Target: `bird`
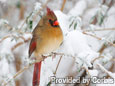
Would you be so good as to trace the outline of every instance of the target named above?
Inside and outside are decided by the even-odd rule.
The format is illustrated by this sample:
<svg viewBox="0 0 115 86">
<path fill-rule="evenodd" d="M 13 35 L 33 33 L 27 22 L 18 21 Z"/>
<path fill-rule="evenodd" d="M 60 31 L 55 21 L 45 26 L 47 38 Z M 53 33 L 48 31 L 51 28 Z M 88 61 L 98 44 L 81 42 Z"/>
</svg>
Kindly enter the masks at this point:
<svg viewBox="0 0 115 86">
<path fill-rule="evenodd" d="M 48 54 L 54 51 L 59 48 L 63 41 L 63 34 L 61 29 L 59 25 L 59 23 L 56 16 L 53 11 L 49 8 L 47 6 L 47 13 L 45 13 L 45 15 L 41 18 L 39 22 L 36 26 L 32 33 L 32 37 L 29 47 L 29 56 L 30 58 L 33 53 L 34 55 L 36 60 L 40 60 L 42 59 L 44 54 Z M 35 63 L 34 67 L 33 78 L 33 86 L 39 86 L 40 82 L 40 74 L 42 61 Z"/>
</svg>

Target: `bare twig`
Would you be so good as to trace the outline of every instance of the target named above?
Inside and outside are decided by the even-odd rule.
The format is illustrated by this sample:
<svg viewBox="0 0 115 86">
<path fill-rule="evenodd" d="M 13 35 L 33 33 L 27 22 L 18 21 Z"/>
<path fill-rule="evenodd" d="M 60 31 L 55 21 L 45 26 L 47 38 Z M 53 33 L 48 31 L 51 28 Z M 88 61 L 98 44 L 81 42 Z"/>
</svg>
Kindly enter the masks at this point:
<svg viewBox="0 0 115 86">
<path fill-rule="evenodd" d="M 31 66 L 34 64 L 26 66 L 25 67 L 16 73 L 13 77 L 14 80 L 18 75 L 22 73 L 26 70 Z M 5 82 L 4 81 L 3 86 L 5 86 L 11 81 L 7 82 Z"/>
<path fill-rule="evenodd" d="M 9 24 L 4 24 L 4 25 L 9 31 L 13 29 L 11 25 Z"/>
<path fill-rule="evenodd" d="M 115 28 L 105 28 L 103 29 L 95 29 L 92 31 L 106 31 L 111 30 L 115 30 Z M 85 32 L 89 32 L 93 30 L 84 30 Z"/>
<path fill-rule="evenodd" d="M 51 55 L 45 56 L 45 58 L 42 58 L 38 59 L 32 63 L 27 66 L 26 66 L 15 74 L 13 77 L 14 80 L 15 78 L 26 70 L 28 69 L 34 64 L 38 62 L 42 61 L 46 58 L 49 57 L 50 57 L 54 54 L 52 53 Z M 59 61 L 59 63 L 60 63 L 62 56 L 63 53 L 54 53 L 57 55 L 61 55 L 61 57 Z M 3 86 L 5 86 L 12 80 L 7 81 L 9 82 L 3 82 Z M 59 64 L 58 63 L 58 65 L 59 65 Z M 56 71 L 57 71 L 57 70 L 56 69 Z"/>
<path fill-rule="evenodd" d="M 95 38 L 99 40 L 100 40 L 102 39 L 92 34 L 86 33 L 88 32 L 83 32 L 83 34 L 88 35 Z"/>
<path fill-rule="evenodd" d="M 97 59 L 104 58 L 104 56 L 100 56 L 91 61 L 91 63 L 94 63 Z"/>
<path fill-rule="evenodd" d="M 21 63 L 22 65 L 21 58 L 17 58 L 17 55 L 15 61 L 16 72 L 18 72 L 21 68 Z M 15 82 L 16 86 L 20 86 L 20 80 L 18 78 Z"/>
<path fill-rule="evenodd" d="M 11 35 L 3 37 L 0 41 L 0 43 L 4 41 L 6 39 L 12 36 Z"/>
<path fill-rule="evenodd" d="M 93 34 L 87 33 L 88 32 L 83 32 L 83 34 L 85 34 L 95 38 L 99 40 L 103 40 L 103 39 Z M 112 42 L 107 41 L 111 46 L 115 47 L 115 44 L 111 43 Z M 105 41 L 106 41 L 106 40 L 105 39 Z"/>
<path fill-rule="evenodd" d="M 18 36 L 12 35 L 8 35 L 4 37 L 0 40 L 0 43 L 7 39 L 7 38 L 14 37 L 24 39 L 22 40 L 26 41 L 24 37 L 22 36 L 16 37 Z M 29 32 L 29 34 L 30 34 L 30 33 Z"/>
<path fill-rule="evenodd" d="M 66 1 L 67 0 L 63 0 L 63 5 L 62 3 L 61 11 L 63 11 Z"/>
<path fill-rule="evenodd" d="M 100 56 L 107 47 L 107 45 L 103 44 L 102 46 L 98 51 L 100 54 Z"/>
<path fill-rule="evenodd" d="M 14 80 L 15 78 L 26 70 L 30 68 L 31 66 L 37 62 L 41 62 L 40 61 L 44 60 L 44 58 L 40 58 L 39 61 L 38 60 L 34 62 L 33 63 L 28 65 L 29 66 L 26 66 L 15 74 L 13 77 Z M 3 82 L 3 86 L 5 86 L 12 80 L 7 81 L 9 82 Z"/>
<path fill-rule="evenodd" d="M 115 78 L 112 74 L 112 73 L 105 69 L 101 64 L 97 63 L 97 66 L 103 71 L 110 76 L 110 77 Z"/>
<path fill-rule="evenodd" d="M 57 70 L 62 58 L 62 55 L 61 55 L 57 65 L 56 68 L 55 73 L 54 71 L 54 75 L 56 75 Z"/>
<path fill-rule="evenodd" d="M 30 38 L 27 39 L 23 41 L 25 42 L 20 42 L 15 45 L 11 48 L 12 51 L 21 45 L 29 41 L 30 40 L 32 39 Z"/>
<path fill-rule="evenodd" d="M 22 0 L 20 0 L 20 19 L 23 19 L 24 17 L 24 8 L 25 10 Z"/>
<path fill-rule="evenodd" d="M 112 60 L 111 58 L 111 61 L 115 61 L 114 57 Z"/>
<path fill-rule="evenodd" d="M 13 46 L 11 50 L 13 51 L 15 49 L 19 46 L 29 41 L 30 40 L 32 39 L 30 38 L 26 39 L 22 36 L 20 36 L 17 38 L 20 38 L 24 40 L 23 42 L 20 42 Z M 3 37 L 0 41 L 0 43 L 4 41 L 6 39 L 12 37 L 16 37 L 15 35 L 10 35 Z"/>
</svg>

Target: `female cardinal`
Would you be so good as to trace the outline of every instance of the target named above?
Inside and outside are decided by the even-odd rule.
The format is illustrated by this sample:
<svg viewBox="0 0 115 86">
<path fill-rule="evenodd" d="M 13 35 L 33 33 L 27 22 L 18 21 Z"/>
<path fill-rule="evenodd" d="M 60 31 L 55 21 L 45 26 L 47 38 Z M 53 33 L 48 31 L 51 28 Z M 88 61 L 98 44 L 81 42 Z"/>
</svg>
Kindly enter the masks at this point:
<svg viewBox="0 0 115 86">
<path fill-rule="evenodd" d="M 59 24 L 55 15 L 53 11 L 51 11 L 48 7 L 47 10 L 47 14 L 44 16 L 42 18 L 38 24 L 33 31 L 32 36 L 33 34 L 33 38 L 31 40 L 29 48 L 29 58 L 33 52 L 37 60 L 39 60 L 44 57 L 41 56 L 44 54 L 52 53 L 51 52 L 55 50 L 59 47 L 63 40 L 63 36 L 62 31 L 59 26 Z M 36 63 L 35 63 L 34 67 L 33 80 L 33 86 L 39 86 L 40 78 L 41 60 L 40 62 Z"/>
</svg>

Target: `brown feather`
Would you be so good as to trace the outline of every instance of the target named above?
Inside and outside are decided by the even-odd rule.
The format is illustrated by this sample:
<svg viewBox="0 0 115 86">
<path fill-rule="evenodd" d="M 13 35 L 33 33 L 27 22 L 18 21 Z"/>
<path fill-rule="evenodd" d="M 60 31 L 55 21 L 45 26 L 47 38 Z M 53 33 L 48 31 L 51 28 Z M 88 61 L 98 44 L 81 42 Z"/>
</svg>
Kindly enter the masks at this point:
<svg viewBox="0 0 115 86">
<path fill-rule="evenodd" d="M 58 48 L 61 44 L 63 40 L 63 35 L 62 31 L 59 26 L 57 27 L 53 27 L 49 21 L 49 19 L 50 19 L 55 22 L 52 24 L 57 25 L 58 25 L 57 19 L 53 11 L 51 11 L 48 7 L 47 10 L 47 15 L 43 16 L 42 18 L 35 28 L 32 33 L 33 35 L 33 37 L 30 43 L 29 52 L 29 58 L 34 51 L 34 54 L 37 60 L 39 60 L 43 54 L 47 54 L 52 52 Z M 41 61 L 40 63 L 36 63 L 34 69 L 33 85 L 34 86 L 37 84 L 38 84 L 39 84 L 40 78 L 40 73 L 41 65 Z M 36 85 L 38 86 L 40 85 Z"/>
</svg>

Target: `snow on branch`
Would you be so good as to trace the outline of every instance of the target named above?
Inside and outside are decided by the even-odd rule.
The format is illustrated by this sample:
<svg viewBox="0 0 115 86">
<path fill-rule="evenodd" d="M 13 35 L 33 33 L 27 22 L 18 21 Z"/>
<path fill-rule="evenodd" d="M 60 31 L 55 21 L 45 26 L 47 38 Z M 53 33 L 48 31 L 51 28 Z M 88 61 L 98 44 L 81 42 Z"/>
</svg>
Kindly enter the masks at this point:
<svg viewBox="0 0 115 86">
<path fill-rule="evenodd" d="M 0 85 L 5 86 L 10 84 L 11 81 L 11 86 L 15 86 L 15 80 L 19 75 L 24 73 L 28 71 L 25 70 L 29 70 L 34 63 L 41 61 L 43 61 L 42 66 L 40 84 L 42 86 L 48 85 L 52 83 L 52 81 L 47 79 L 52 76 L 61 77 L 63 77 L 72 76 L 73 78 L 80 74 L 82 69 L 84 69 L 86 73 L 85 73 L 84 77 L 89 76 L 90 78 L 94 76 L 98 76 L 100 72 L 99 69 L 100 69 L 109 75 L 110 77 L 115 78 L 115 74 L 104 68 L 103 64 L 105 64 L 113 60 L 114 62 L 114 53 L 112 53 L 112 52 L 115 47 L 115 42 L 114 44 L 115 39 L 114 35 L 115 27 L 112 28 L 97 26 L 100 25 L 104 22 L 106 22 L 106 18 L 105 18 L 107 14 L 113 5 L 111 1 L 108 6 L 105 5 L 106 1 L 107 0 L 103 0 L 102 4 L 96 3 L 95 4 L 92 8 L 89 8 L 88 4 L 89 0 L 78 0 L 74 7 L 70 10 L 68 14 L 64 14 L 63 12 L 59 11 L 55 11 L 55 13 L 58 19 L 60 27 L 61 27 L 63 34 L 64 38 L 63 43 L 58 50 L 48 55 L 44 56 L 45 58 L 44 60 L 43 58 L 38 60 L 28 59 L 28 44 L 31 39 L 32 35 L 31 31 L 34 29 L 34 25 L 35 20 L 39 20 L 42 17 L 43 13 L 42 11 L 46 6 L 50 0 L 47 0 L 45 4 L 41 6 L 41 4 L 40 3 L 36 3 L 34 7 L 34 9 L 26 18 L 23 22 L 16 27 L 15 28 L 11 26 L 7 20 L 1 19 L 0 20 L 0 31 L 5 33 L 2 34 L 1 32 L 0 37 L 0 50 L 1 48 L 0 55 L 0 66 L 1 70 L 2 70 L 0 74 L 4 73 L 3 74 L 0 78 Z M 84 15 L 86 15 L 88 10 L 90 9 L 94 9 L 96 6 L 97 10 L 91 23 L 87 19 L 88 26 L 83 26 L 85 22 L 84 19 Z M 21 60 L 25 59 L 25 56 L 27 58 L 25 63 L 24 64 L 22 60 L 21 69 L 18 71 L 14 70 L 14 74 L 13 72 L 12 74 L 10 68 L 15 68 L 15 59 L 20 58 Z M 103 52 L 98 52 L 98 51 L 100 47 L 96 51 L 97 46 L 101 45 L 102 42 L 105 45 L 111 45 L 104 48 Z M 109 33 L 109 35 L 105 34 L 105 33 L 110 31 L 112 32 L 111 36 Z M 63 10 L 64 3 L 68 1 L 64 0 L 62 7 L 62 11 Z M 90 37 L 96 38 L 94 40 L 87 38 Z M 91 20 L 92 19 L 90 16 L 89 20 Z M 97 41 L 100 44 L 96 44 Z M 99 35 L 104 34 L 104 36 Z M 24 65 L 26 63 L 29 65 Z M 26 73 L 25 76 L 26 74 L 28 78 L 29 77 Z M 10 64 L 13 63 L 13 66 Z M 50 57 L 54 57 L 53 59 Z M 89 39 L 89 41 L 86 40 Z M 21 48 L 24 47 L 24 49 Z M 18 54 L 16 52 L 17 50 Z M 39 19 L 38 17 L 39 14 Z M 91 47 L 93 46 L 94 48 Z M 19 54 L 22 53 L 21 55 Z M 29 74 L 30 75 L 33 73 Z"/>
<path fill-rule="evenodd" d="M 106 73 L 112 78 L 114 79 L 115 77 L 115 73 L 113 73 L 104 68 L 101 64 L 98 63 L 95 65 L 99 66 L 100 69 Z"/>
</svg>

